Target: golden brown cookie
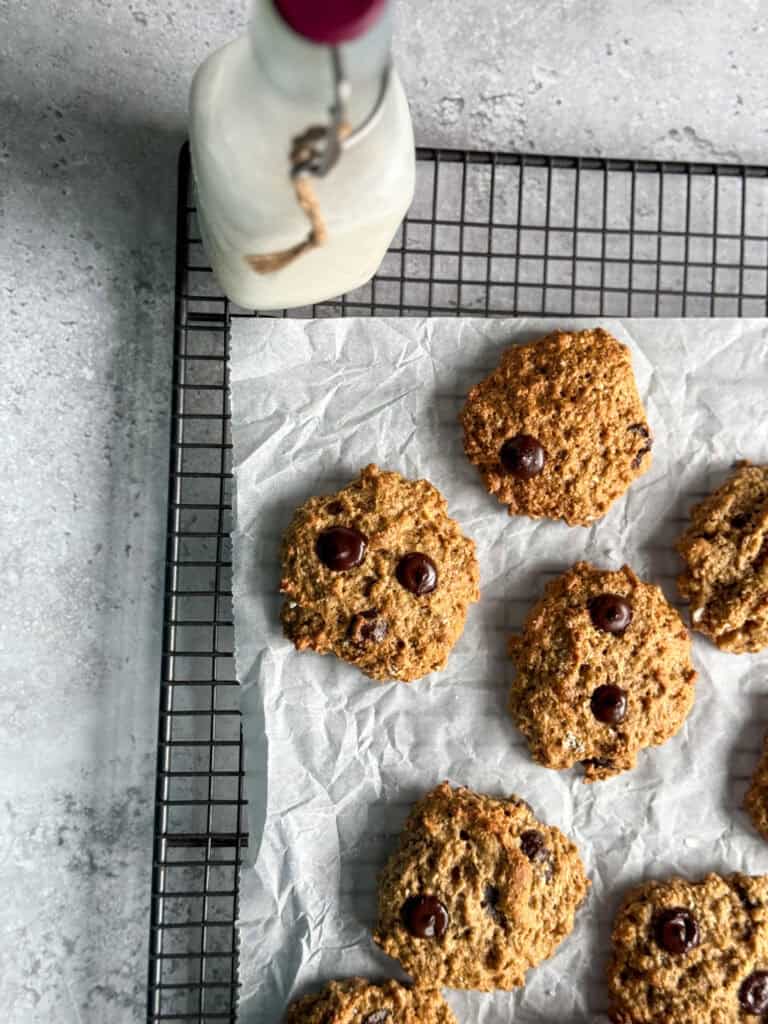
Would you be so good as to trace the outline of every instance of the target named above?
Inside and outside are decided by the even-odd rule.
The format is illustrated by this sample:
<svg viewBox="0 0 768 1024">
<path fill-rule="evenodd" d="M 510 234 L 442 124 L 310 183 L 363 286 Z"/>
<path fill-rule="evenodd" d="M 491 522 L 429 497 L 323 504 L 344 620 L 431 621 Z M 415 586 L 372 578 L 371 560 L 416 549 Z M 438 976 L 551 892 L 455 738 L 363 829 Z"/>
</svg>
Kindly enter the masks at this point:
<svg viewBox="0 0 768 1024">
<path fill-rule="evenodd" d="M 691 524 L 676 546 L 686 564 L 686 570 L 678 579 L 680 594 L 690 602 L 690 613 L 693 627 L 711 638 L 719 648 L 733 653 L 756 652 L 768 646 L 768 465 L 753 465 L 742 461 L 735 473 L 717 490 L 691 510 Z"/>
<path fill-rule="evenodd" d="M 768 733 L 764 739 L 762 754 L 753 774 L 750 785 L 744 800 L 744 807 L 751 819 L 756 829 L 764 838 L 768 841 Z"/>
<path fill-rule="evenodd" d="M 550 956 L 573 928 L 575 911 L 586 895 L 588 884 L 577 848 L 562 832 L 537 820 L 526 802 L 514 796 L 502 801 L 445 783 L 432 790 L 413 807 L 396 850 L 381 874 L 379 886 L 379 920 L 374 939 L 387 954 L 399 960 L 406 971 L 419 982 L 478 990 L 511 989 L 524 984 L 526 970 Z"/>
<path fill-rule="evenodd" d="M 341 981 L 332 981 L 317 993 L 309 995 L 291 1004 L 285 1018 L 285 1024 L 456 1024 L 456 1019 L 439 992 L 433 989 L 410 988 L 391 980 L 376 985 L 359 977 Z"/>
<path fill-rule="evenodd" d="M 728 875 L 711 874 L 696 884 L 676 877 L 663 882 L 648 882 L 628 892 L 615 920 L 613 932 L 613 954 L 608 969 L 611 1020 L 618 1024 L 748 1024 L 768 1020 L 768 876 Z"/>
<path fill-rule="evenodd" d="M 509 650 L 517 669 L 509 701 L 510 714 L 527 739 L 534 759 L 550 768 L 565 769 L 579 762 L 584 766 L 586 782 L 603 779 L 634 767 L 639 749 L 663 743 L 680 729 L 693 704 L 696 673 L 691 662 L 691 640 L 677 612 L 669 605 L 659 588 L 640 580 L 627 565 L 618 571 L 605 571 L 581 561 L 547 585 L 543 596 L 534 606 L 526 619 L 522 635 L 510 637 Z"/>
<path fill-rule="evenodd" d="M 498 368 L 471 389 L 461 415 L 466 455 L 478 468 L 489 491 L 507 506 L 510 514 L 564 520 L 570 525 L 586 525 L 601 517 L 634 480 L 650 467 L 652 437 L 636 387 L 629 350 L 602 328 L 572 333 L 557 331 L 534 342 L 505 350 Z"/>
<path fill-rule="evenodd" d="M 479 598 L 479 572 L 474 542 L 464 537 L 457 523 L 447 515 L 447 503 L 438 490 L 426 480 L 411 480 L 369 464 L 356 480 L 335 494 L 311 498 L 297 510 L 283 540 L 281 592 L 286 596 L 281 615 L 285 632 L 299 650 L 310 649 L 320 653 L 332 652 L 374 679 L 411 681 L 444 667 L 451 649 L 463 631 L 468 605 Z"/>
</svg>

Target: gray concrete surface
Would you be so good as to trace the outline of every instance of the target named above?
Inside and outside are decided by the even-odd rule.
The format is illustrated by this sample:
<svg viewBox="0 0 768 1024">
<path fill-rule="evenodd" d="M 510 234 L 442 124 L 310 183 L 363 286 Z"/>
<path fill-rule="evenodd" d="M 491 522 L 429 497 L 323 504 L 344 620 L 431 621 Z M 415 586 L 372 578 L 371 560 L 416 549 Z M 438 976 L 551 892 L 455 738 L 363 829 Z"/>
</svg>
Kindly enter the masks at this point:
<svg viewBox="0 0 768 1024">
<path fill-rule="evenodd" d="M 193 70 L 206 54 L 242 30 L 247 12 L 243 0 L 0 0 L 0 484 L 0 667 L 0 1003 L 3 1019 L 20 1024 L 139 1021 L 144 1012 L 168 426 L 176 153 L 185 132 L 186 91 Z M 765 12 L 757 2 L 618 0 L 614 3 L 516 0 L 399 0 L 396 51 L 413 106 L 417 138 L 429 143 L 574 153 L 756 162 L 767 160 L 768 76 Z"/>
</svg>

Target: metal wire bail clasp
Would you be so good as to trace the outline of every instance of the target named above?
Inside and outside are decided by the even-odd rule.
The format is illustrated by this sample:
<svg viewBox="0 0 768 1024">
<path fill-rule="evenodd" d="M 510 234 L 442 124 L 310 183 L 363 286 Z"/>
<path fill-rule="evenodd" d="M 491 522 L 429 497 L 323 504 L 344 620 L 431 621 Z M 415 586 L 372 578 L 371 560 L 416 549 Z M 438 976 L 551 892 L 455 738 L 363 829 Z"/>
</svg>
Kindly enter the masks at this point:
<svg viewBox="0 0 768 1024">
<path fill-rule="evenodd" d="M 291 173 L 294 178 L 305 173 L 322 178 L 335 166 L 341 154 L 342 146 L 342 139 L 350 134 L 350 126 L 347 115 L 347 108 L 350 92 L 349 83 L 344 74 L 340 53 L 338 47 L 331 47 L 331 53 L 333 80 L 333 102 L 329 109 L 329 124 L 310 126 L 307 130 L 293 140 L 291 154 Z"/>
<path fill-rule="evenodd" d="M 325 125 L 313 125 L 292 140 L 290 155 L 290 177 L 299 205 L 306 215 L 310 228 L 306 239 L 287 249 L 269 253 L 248 255 L 244 258 L 252 270 L 261 274 L 272 273 L 285 267 L 303 254 L 323 244 L 327 236 L 327 229 L 311 179 L 325 176 L 336 165 L 343 151 L 362 139 L 374 125 L 381 111 L 390 80 L 391 65 L 387 65 L 382 76 L 378 95 L 372 109 L 362 124 L 352 131 L 347 112 L 350 87 L 344 73 L 340 52 L 337 47 L 331 47 L 333 82 L 333 102 L 329 109 L 329 123 Z"/>
</svg>

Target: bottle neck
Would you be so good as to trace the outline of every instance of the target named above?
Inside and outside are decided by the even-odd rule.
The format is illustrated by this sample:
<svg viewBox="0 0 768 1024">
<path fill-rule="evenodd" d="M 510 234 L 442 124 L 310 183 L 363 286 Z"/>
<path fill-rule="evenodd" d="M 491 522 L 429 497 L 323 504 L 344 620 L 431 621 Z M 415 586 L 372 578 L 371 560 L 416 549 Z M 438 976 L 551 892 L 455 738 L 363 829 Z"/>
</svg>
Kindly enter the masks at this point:
<svg viewBox="0 0 768 1024">
<path fill-rule="evenodd" d="M 313 109 L 319 105 L 325 112 L 333 102 L 334 79 L 331 47 L 313 42 L 298 34 L 284 21 L 272 0 L 256 0 L 250 27 L 250 38 L 255 59 L 271 84 L 286 98 Z M 344 75 L 350 86 L 350 119 L 353 126 L 365 117 L 378 92 L 382 75 L 390 59 L 391 35 L 391 13 L 388 5 L 381 17 L 362 35 L 337 47 Z"/>
</svg>

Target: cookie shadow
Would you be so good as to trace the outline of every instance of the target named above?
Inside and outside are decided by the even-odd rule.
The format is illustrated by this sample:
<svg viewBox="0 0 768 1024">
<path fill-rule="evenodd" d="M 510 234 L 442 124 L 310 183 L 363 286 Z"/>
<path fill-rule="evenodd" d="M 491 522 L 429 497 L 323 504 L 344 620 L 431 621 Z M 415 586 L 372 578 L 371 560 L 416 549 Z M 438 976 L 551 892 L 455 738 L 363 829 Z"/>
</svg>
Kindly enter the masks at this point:
<svg viewBox="0 0 768 1024">
<path fill-rule="evenodd" d="M 748 710 L 743 727 L 728 751 L 726 758 L 727 769 L 723 777 L 720 806 L 732 819 L 732 828 L 746 831 L 752 838 L 758 835 L 743 805 L 746 792 L 761 756 L 763 739 L 768 729 L 768 693 L 755 691 L 748 696 Z M 749 690 L 765 678 L 765 666 L 755 665 L 738 684 Z"/>
<path fill-rule="evenodd" d="M 679 459 L 667 472 L 666 477 L 672 481 L 668 502 L 652 536 L 637 547 L 641 564 L 637 567 L 640 572 L 662 589 L 668 601 L 680 611 L 686 609 L 683 619 L 690 629 L 690 621 L 687 611 L 687 603 L 680 597 L 677 586 L 677 579 L 686 566 L 676 550 L 676 544 L 690 524 L 690 510 L 720 486 L 733 471 L 735 463 L 726 463 L 721 460 L 707 461 L 688 467 L 685 460 Z"/>
<path fill-rule="evenodd" d="M 425 787 L 412 784 L 402 784 L 393 779 L 390 796 L 372 802 L 367 806 L 365 823 L 357 843 L 346 854 L 342 854 L 340 875 L 342 884 L 339 894 L 339 912 L 341 919 L 350 923 L 350 927 L 356 931 L 363 930 L 369 941 L 370 951 L 375 954 L 383 972 L 390 973 L 395 963 L 375 945 L 372 938 L 378 916 L 377 886 L 380 874 L 388 860 L 398 848 L 399 838 L 412 805 L 424 795 Z M 401 972 L 398 976 L 402 978 L 407 976 Z"/>
</svg>

